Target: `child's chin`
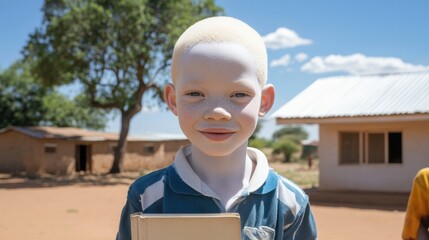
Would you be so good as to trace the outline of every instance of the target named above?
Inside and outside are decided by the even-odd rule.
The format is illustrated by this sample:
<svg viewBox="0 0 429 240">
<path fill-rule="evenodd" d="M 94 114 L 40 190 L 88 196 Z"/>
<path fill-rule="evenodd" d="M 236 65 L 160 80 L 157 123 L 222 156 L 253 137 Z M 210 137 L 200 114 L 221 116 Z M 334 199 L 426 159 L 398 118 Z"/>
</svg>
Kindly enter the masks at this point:
<svg viewBox="0 0 429 240">
<path fill-rule="evenodd" d="M 205 154 L 209 156 L 216 157 L 221 157 L 229 155 L 235 150 L 238 148 L 230 145 L 232 144 L 219 144 L 218 146 L 214 146 L 218 144 L 210 144 L 202 146 L 198 146 L 198 144 L 193 144 L 201 151 Z"/>
</svg>

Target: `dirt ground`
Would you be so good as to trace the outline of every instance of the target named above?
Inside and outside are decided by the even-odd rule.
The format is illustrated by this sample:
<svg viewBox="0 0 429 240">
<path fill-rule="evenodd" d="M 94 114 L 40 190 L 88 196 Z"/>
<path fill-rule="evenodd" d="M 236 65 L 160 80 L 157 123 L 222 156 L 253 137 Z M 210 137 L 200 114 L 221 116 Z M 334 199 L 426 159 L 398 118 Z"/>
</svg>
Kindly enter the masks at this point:
<svg viewBox="0 0 429 240">
<path fill-rule="evenodd" d="M 36 239 L 40 240 L 57 239 L 67 240 L 72 239 L 89 240 L 114 239 L 117 230 L 120 213 L 125 200 L 128 186 L 134 176 L 125 176 L 113 178 L 97 177 L 83 177 L 78 180 L 60 179 L 41 179 L 31 180 L 0 176 L 0 239 L 5 240 Z M 404 210 L 382 210 L 368 206 L 326 206 L 314 204 L 313 209 L 319 233 L 319 240 L 343 240 L 400 239 L 400 235 L 404 217 Z"/>
</svg>

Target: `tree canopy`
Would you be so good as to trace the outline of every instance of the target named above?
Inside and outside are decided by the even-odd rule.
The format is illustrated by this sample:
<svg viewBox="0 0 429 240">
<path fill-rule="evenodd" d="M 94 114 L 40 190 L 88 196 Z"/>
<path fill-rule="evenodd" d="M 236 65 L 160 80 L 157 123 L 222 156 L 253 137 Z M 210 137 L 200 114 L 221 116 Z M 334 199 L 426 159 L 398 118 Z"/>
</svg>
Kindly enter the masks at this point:
<svg viewBox="0 0 429 240">
<path fill-rule="evenodd" d="M 293 154 L 299 151 L 301 143 L 301 141 L 307 138 L 308 134 L 302 127 L 298 126 L 294 126 L 290 127 L 285 127 L 278 130 L 273 133 L 273 154 L 283 153 L 284 157 L 284 162 L 290 162 Z"/>
<path fill-rule="evenodd" d="M 300 142 L 308 137 L 308 133 L 300 126 L 289 126 L 291 127 L 287 127 L 281 128 L 273 133 L 273 140 L 279 139 L 285 136 L 291 139 L 297 143 L 299 144 Z"/>
<path fill-rule="evenodd" d="M 64 127 L 77 127 L 93 129 L 104 129 L 106 122 L 103 111 L 97 110 L 93 111 L 89 106 L 88 102 L 83 95 L 70 99 L 58 93 L 55 89 L 46 87 L 39 83 L 29 72 L 29 68 L 28 63 L 18 62 L 7 69 L 0 73 L 0 117 L 0 128 L 11 126 L 33 126 L 40 125 Z"/>
<path fill-rule="evenodd" d="M 34 83 L 34 81 L 29 74 L 16 63 L 9 68 L 0 73 L 0 117 L 0 129 L 10 125 L 25 126 L 30 126 L 37 125 L 42 119 L 44 113 L 43 102 L 43 97 L 46 93 L 46 89 L 39 85 Z"/>
<path fill-rule="evenodd" d="M 46 110 L 47 110 L 40 125 L 45 125 L 63 127 L 77 127 L 89 129 L 100 130 L 105 128 L 107 119 L 106 118 L 107 111 L 102 109 L 94 109 L 90 106 L 87 98 L 85 95 L 81 94 L 77 96 L 72 100 L 70 100 L 58 92 L 53 92 L 43 97 L 43 104 Z"/>
<path fill-rule="evenodd" d="M 25 57 L 35 63 L 33 73 L 44 81 L 48 85 L 59 85 L 79 81 L 84 87 L 84 92 L 89 98 L 92 107 L 106 109 L 118 109 L 121 115 L 121 130 L 113 165 L 110 172 L 117 173 L 122 170 L 122 160 L 130 122 L 133 116 L 142 110 L 144 94 L 147 99 L 157 102 L 162 99 L 163 85 L 168 78 L 165 73 L 170 64 L 174 43 L 183 31 L 194 22 L 202 18 L 220 14 L 223 10 L 215 5 L 214 0 L 70 0 L 45 0 L 43 11 L 43 24 L 32 34 L 24 50 Z"/>
</svg>

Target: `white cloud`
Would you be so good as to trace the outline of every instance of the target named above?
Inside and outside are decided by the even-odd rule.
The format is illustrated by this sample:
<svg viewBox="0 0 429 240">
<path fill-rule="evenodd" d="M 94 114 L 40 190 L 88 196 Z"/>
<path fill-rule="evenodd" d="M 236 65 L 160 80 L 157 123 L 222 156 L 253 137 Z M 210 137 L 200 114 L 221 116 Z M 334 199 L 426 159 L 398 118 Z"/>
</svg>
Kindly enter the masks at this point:
<svg viewBox="0 0 429 240">
<path fill-rule="evenodd" d="M 272 67 L 283 66 L 287 66 L 289 65 L 291 60 L 291 56 L 288 54 L 287 54 L 283 56 L 279 59 L 271 61 L 270 66 Z"/>
<path fill-rule="evenodd" d="M 299 62 L 301 62 L 305 61 L 308 57 L 308 55 L 304 53 L 297 53 L 299 54 L 295 55 L 295 60 Z"/>
<path fill-rule="evenodd" d="M 312 41 L 308 39 L 301 38 L 296 32 L 287 28 L 281 27 L 283 28 L 278 28 L 275 32 L 267 34 L 267 35 L 263 37 L 263 39 L 267 48 L 274 49 L 291 48 L 302 45 L 308 45 L 312 43 Z"/>
<path fill-rule="evenodd" d="M 429 66 L 415 65 L 404 62 L 401 58 L 387 57 L 369 57 L 359 53 L 348 55 L 349 56 L 335 55 L 331 55 L 324 57 L 318 56 L 313 58 L 308 62 L 304 64 L 301 68 L 302 71 L 314 73 L 341 72 L 346 72 L 354 75 L 365 74 L 395 73 L 400 72 L 411 72 L 416 71 L 429 70 Z"/>
<path fill-rule="evenodd" d="M 308 55 L 304 53 L 297 53 L 292 59 L 292 56 L 288 54 L 285 55 L 278 59 L 271 61 L 270 66 L 270 67 L 287 66 L 288 66 L 297 62 L 300 63 L 304 61 L 308 58 Z"/>
</svg>

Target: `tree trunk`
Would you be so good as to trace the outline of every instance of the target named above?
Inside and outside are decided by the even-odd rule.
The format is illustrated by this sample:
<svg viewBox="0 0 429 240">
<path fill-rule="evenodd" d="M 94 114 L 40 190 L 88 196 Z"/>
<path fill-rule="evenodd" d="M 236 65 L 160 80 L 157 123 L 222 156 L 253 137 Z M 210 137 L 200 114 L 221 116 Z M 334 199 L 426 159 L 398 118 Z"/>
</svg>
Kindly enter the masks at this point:
<svg viewBox="0 0 429 240">
<path fill-rule="evenodd" d="M 123 159 L 126 149 L 126 140 L 128 135 L 130 122 L 134 114 L 130 114 L 122 113 L 121 124 L 121 129 L 119 137 L 118 144 L 114 152 L 114 160 L 111 168 L 109 172 L 111 174 L 121 173 L 123 169 Z"/>
<path fill-rule="evenodd" d="M 291 160 L 291 154 L 290 154 L 287 152 L 283 152 L 284 156 L 284 158 L 283 162 L 286 163 L 290 162 Z"/>
</svg>

